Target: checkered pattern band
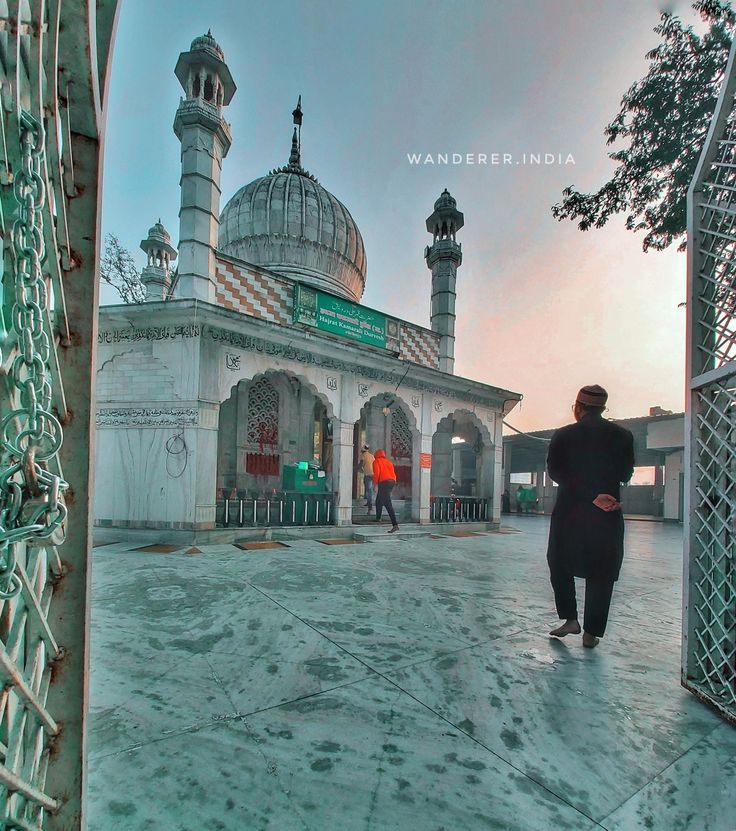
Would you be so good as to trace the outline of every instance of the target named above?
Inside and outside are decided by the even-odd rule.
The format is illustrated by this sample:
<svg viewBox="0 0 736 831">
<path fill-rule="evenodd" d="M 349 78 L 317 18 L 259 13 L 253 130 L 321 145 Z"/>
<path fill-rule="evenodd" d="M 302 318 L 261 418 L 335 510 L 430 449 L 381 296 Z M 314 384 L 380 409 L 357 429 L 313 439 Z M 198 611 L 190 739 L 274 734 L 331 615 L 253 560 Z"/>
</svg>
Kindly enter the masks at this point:
<svg viewBox="0 0 736 831">
<path fill-rule="evenodd" d="M 293 284 L 287 280 L 283 280 L 254 271 L 247 271 L 228 261 L 218 259 L 217 271 L 216 301 L 222 307 L 282 325 L 292 325 L 293 294 Z"/>
<path fill-rule="evenodd" d="M 285 326 L 293 326 L 293 283 L 286 278 L 282 279 L 253 270 L 248 270 L 227 260 L 217 260 L 216 302 L 224 308 Z M 414 327 L 402 321 L 400 339 L 400 355 L 402 359 L 434 369 L 438 368 L 439 336 L 432 332 Z"/>
<path fill-rule="evenodd" d="M 435 333 L 415 328 L 402 322 L 401 332 L 400 355 L 402 359 L 416 363 L 434 369 L 438 369 L 439 342 L 440 338 Z"/>
</svg>

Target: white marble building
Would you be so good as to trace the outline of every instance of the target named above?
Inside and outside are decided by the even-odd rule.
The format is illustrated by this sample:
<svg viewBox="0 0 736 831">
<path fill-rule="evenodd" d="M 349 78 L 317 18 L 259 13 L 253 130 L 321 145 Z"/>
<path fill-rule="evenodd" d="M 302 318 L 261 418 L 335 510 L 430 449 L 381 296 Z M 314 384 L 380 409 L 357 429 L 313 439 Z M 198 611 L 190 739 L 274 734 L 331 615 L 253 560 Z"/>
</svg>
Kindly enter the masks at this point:
<svg viewBox="0 0 736 831">
<path fill-rule="evenodd" d="M 178 252 L 160 222 L 154 225 L 141 245 L 148 258 L 142 277 L 147 287 L 146 304 L 100 308 L 97 384 L 98 427 L 95 514 L 98 525 L 201 530 L 215 527 L 223 493 L 272 492 L 281 487 L 282 466 L 303 459 L 320 463 L 334 498 L 334 522 L 349 525 L 362 486 L 356 467 L 359 446 L 383 447 L 398 469 L 395 498 L 414 522 L 429 522 L 431 498 L 451 493 L 452 439 L 468 441 L 477 454 L 475 496 L 490 500 L 490 521 L 500 518 L 502 421 L 521 395 L 454 375 L 455 282 L 462 255 L 456 235 L 464 220 L 449 192 L 441 194 L 426 224 L 433 241 L 424 254 L 431 273 L 430 330 L 359 304 L 366 281 L 366 255 L 359 230 L 348 209 L 301 166 L 300 151 L 301 106 L 294 111 L 294 131 L 288 164 L 242 187 L 220 212 L 220 172 L 232 140 L 222 112 L 236 91 L 220 47 L 210 34 L 197 38 L 179 58 L 175 70 L 184 90 L 173 127 L 182 144 L 181 206 Z M 178 255 L 178 272 L 170 267 Z"/>
</svg>

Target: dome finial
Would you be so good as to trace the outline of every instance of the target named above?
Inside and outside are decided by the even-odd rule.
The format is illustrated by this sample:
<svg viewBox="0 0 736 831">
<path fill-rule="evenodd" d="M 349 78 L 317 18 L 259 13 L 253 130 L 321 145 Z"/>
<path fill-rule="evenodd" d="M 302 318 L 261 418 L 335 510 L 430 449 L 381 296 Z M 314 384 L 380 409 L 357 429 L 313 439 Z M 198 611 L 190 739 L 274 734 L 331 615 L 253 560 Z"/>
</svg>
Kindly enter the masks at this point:
<svg viewBox="0 0 736 831">
<path fill-rule="evenodd" d="M 289 167 L 301 168 L 300 155 L 299 140 L 297 132 L 297 127 L 294 127 L 291 151 L 289 159 Z"/>
<path fill-rule="evenodd" d="M 300 150 L 300 134 L 303 116 L 301 105 L 301 95 L 299 95 L 296 108 L 292 112 L 294 128 L 292 139 L 292 146 L 288 166 L 295 169 L 301 169 Z"/>
</svg>

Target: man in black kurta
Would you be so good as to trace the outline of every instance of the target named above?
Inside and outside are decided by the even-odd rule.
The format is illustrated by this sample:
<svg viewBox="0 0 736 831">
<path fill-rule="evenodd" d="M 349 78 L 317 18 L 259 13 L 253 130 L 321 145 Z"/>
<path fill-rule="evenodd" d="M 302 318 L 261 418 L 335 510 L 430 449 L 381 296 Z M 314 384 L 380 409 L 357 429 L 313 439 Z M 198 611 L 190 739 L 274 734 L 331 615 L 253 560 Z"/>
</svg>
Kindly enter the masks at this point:
<svg viewBox="0 0 736 831">
<path fill-rule="evenodd" d="M 547 556 L 558 616 L 566 622 L 549 634 L 558 637 L 580 633 L 574 577 L 586 578 L 583 646 L 594 647 L 605 631 L 614 583 L 618 578 L 623 558 L 624 523 L 620 502 L 620 483 L 630 481 L 634 467 L 633 438 L 631 432 L 601 417 L 608 397 L 603 387 L 592 385 L 581 388 L 573 409 L 576 423 L 558 429 L 552 436 L 547 459 L 547 469 L 552 480 L 558 484 L 557 499 L 552 513 Z"/>
</svg>

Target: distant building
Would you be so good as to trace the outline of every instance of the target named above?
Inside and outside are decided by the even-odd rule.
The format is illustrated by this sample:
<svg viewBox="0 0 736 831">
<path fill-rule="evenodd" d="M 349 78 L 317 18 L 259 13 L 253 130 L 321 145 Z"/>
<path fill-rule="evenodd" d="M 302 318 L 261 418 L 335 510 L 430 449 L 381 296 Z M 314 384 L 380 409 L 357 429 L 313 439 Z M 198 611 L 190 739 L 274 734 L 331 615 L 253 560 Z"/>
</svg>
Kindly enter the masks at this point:
<svg viewBox="0 0 736 831">
<path fill-rule="evenodd" d="M 453 375 L 456 281 L 463 254 L 455 237 L 465 220 L 447 189 L 438 198 L 425 224 L 432 240 L 424 255 L 432 279 L 427 291 L 431 329 L 361 305 L 368 263 L 360 231 L 348 208 L 302 166 L 300 136 L 303 110 L 297 104 L 288 163 L 246 184 L 220 209 L 220 170 L 231 144 L 231 132 L 222 114 L 237 90 L 221 49 L 209 32 L 178 57 L 175 71 L 184 91 L 173 126 L 181 145 L 181 199 L 178 249 L 161 223 L 154 224 L 141 244 L 148 258 L 142 277 L 147 287 L 147 303 L 100 309 L 97 392 L 97 461 L 95 513 L 99 525 L 208 530 L 223 520 L 224 495 L 271 494 L 281 488 L 283 466 L 305 460 L 321 466 L 328 492 L 335 494 L 330 521 L 350 523 L 363 485 L 356 467 L 360 445 L 384 448 L 397 467 L 396 495 L 406 518 L 429 522 L 431 497 L 451 494 L 454 437 L 463 437 L 474 450 L 474 494 L 491 501 L 488 519 L 497 523 L 500 514 L 502 421 L 521 397 L 516 393 Z"/>
<path fill-rule="evenodd" d="M 636 467 L 632 484 L 622 489 L 623 510 L 626 514 L 649 516 L 682 521 L 684 498 L 684 414 L 665 411 L 658 407 L 652 407 L 649 416 L 627 419 L 613 419 L 633 433 Z M 503 440 L 504 456 L 504 483 L 513 495 L 519 484 L 533 485 L 537 490 L 540 512 L 550 513 L 554 504 L 555 486 L 546 473 L 546 459 L 549 442 L 554 430 L 544 430 L 521 435 L 505 436 Z"/>
</svg>

